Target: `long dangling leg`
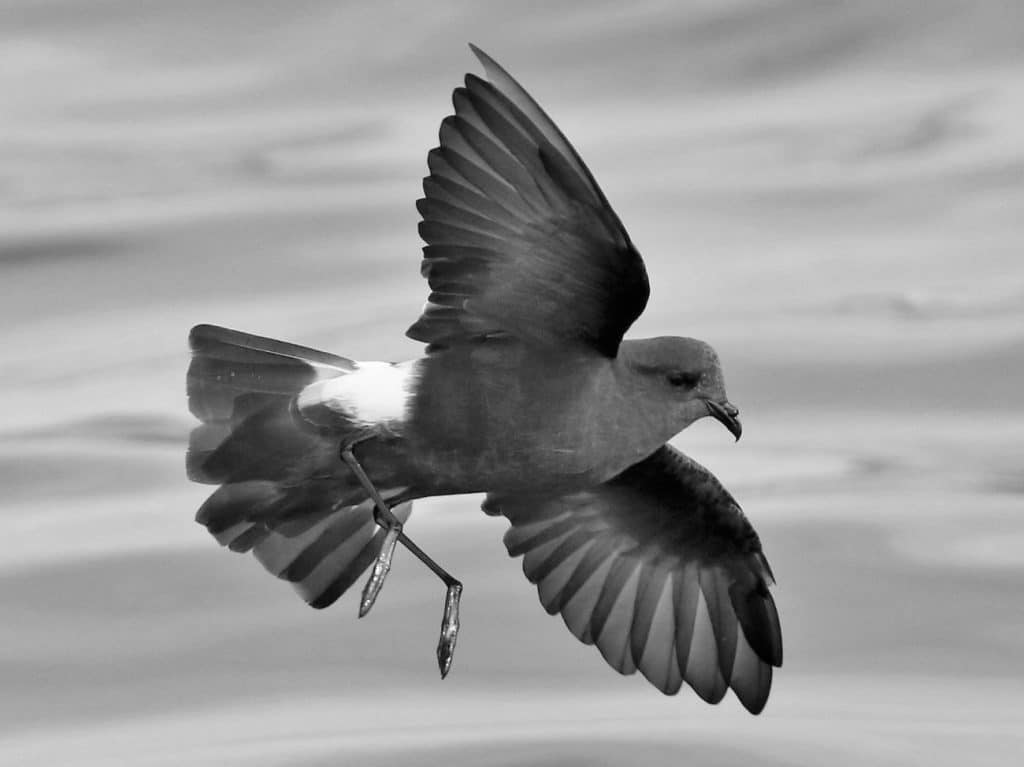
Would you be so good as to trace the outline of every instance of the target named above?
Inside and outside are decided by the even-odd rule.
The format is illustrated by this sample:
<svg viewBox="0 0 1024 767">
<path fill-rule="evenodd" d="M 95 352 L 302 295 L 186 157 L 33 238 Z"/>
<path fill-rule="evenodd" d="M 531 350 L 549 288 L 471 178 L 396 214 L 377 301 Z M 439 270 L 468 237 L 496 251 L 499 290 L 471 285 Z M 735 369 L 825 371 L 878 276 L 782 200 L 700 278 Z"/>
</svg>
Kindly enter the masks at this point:
<svg viewBox="0 0 1024 767">
<path fill-rule="evenodd" d="M 447 588 L 437 655 L 441 675 L 444 679 L 450 670 L 459 628 L 459 608 L 463 585 L 439 565 L 403 533 L 401 521 L 392 513 L 391 509 L 373 484 L 352 452 L 352 444 L 341 449 L 341 457 L 350 468 L 375 504 L 374 519 L 386 532 L 382 547 L 365 586 L 360 604 L 359 617 L 365 616 L 373 606 L 389 571 L 396 544 L 400 542 L 444 582 Z"/>
<path fill-rule="evenodd" d="M 373 501 L 375 506 L 374 515 L 375 520 L 386 532 L 382 546 L 363 591 L 360 603 L 359 616 L 364 617 L 373 606 L 388 574 L 396 545 L 402 533 L 402 523 L 392 512 L 355 457 L 351 445 L 341 449 L 341 458 L 353 472 L 364 489 Z"/>
<path fill-rule="evenodd" d="M 442 679 L 446 677 L 450 669 L 452 661 L 459 628 L 459 608 L 463 587 L 462 583 L 450 575 L 403 533 L 399 533 L 399 541 L 444 582 L 447 588 L 442 620 L 440 637 L 436 653 Z"/>
</svg>

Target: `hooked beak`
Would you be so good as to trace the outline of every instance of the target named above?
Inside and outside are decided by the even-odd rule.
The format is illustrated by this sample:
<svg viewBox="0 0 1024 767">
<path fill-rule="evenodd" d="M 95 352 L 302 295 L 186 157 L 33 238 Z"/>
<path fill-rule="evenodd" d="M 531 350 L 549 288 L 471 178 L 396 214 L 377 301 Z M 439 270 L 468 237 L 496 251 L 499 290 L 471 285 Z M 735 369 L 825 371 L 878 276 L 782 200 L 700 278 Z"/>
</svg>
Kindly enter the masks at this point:
<svg viewBox="0 0 1024 767">
<path fill-rule="evenodd" d="M 728 402 L 718 403 L 711 400 L 705 400 L 709 414 L 722 423 L 736 439 L 738 441 L 742 433 L 742 426 L 738 418 L 739 410 L 735 406 Z"/>
</svg>

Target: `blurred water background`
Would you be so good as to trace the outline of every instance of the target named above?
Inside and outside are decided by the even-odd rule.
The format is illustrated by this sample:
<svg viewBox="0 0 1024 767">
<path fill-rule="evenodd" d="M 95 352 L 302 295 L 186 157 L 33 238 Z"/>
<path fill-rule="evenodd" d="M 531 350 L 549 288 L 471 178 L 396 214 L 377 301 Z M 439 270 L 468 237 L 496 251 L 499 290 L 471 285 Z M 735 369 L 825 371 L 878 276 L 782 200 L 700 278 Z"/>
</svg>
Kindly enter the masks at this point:
<svg viewBox="0 0 1024 767">
<path fill-rule="evenodd" d="M 0 540 L 0 764 L 491 765 L 979 765 L 1012 764 L 1024 751 L 1024 62 L 1024 3 L 937 0 L 470 3 L 0 0 Z M 191 518 L 208 490 L 184 480 L 186 332 L 196 322 L 214 322 L 367 359 L 408 359 L 420 349 L 402 335 L 423 302 L 414 201 L 452 89 L 475 64 L 467 40 L 495 55 L 545 105 L 586 159 L 647 260 L 653 299 L 631 335 L 692 334 L 718 347 L 746 432 L 737 446 L 715 422 L 700 422 L 675 441 L 724 480 L 755 523 L 776 573 L 787 655 L 764 715 L 750 718 L 732 696 L 711 708 L 686 691 L 666 699 L 638 677 L 620 678 L 544 611 L 500 540 L 505 524 L 478 513 L 478 496 L 417 503 L 410 528 L 421 545 L 467 584 L 454 672 L 441 684 L 433 656 L 443 589 L 402 552 L 377 608 L 360 622 L 354 594 L 317 613 L 248 558 L 223 552 Z"/>
</svg>

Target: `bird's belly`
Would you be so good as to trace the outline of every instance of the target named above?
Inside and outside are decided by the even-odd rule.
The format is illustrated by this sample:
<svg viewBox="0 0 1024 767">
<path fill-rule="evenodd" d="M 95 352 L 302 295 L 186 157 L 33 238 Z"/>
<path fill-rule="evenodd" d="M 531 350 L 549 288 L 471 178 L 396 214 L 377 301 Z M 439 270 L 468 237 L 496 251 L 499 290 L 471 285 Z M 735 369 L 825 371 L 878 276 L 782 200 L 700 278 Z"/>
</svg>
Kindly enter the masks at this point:
<svg viewBox="0 0 1024 767">
<path fill-rule="evenodd" d="M 491 449 L 480 452 L 464 452 L 457 450 L 435 450 L 419 451 L 412 457 L 416 478 L 414 486 L 420 495 L 439 495 L 481 492 L 518 492 L 548 490 L 568 491 L 601 483 L 609 477 L 607 470 L 600 466 L 589 466 L 580 460 L 579 451 L 542 451 L 526 454 L 498 449 Z"/>
<path fill-rule="evenodd" d="M 599 424 L 583 422 L 570 416 L 552 418 L 546 423 L 531 422 L 528 417 L 517 421 L 478 423 L 479 430 L 461 430 L 458 426 L 431 430 L 429 437 L 420 433 L 410 434 L 403 440 L 403 449 L 410 464 L 415 467 L 416 485 L 426 495 L 484 492 L 569 491 L 605 482 L 639 459 L 626 450 L 613 433 L 603 434 Z"/>
</svg>

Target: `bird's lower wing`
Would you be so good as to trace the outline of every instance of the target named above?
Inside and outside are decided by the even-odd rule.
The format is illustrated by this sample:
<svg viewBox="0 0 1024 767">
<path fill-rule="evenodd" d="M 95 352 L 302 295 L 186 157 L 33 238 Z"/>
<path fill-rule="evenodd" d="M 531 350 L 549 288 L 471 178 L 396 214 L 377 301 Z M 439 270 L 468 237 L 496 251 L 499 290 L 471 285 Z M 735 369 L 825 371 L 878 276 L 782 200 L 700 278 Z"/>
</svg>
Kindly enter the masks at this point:
<svg viewBox="0 0 1024 767">
<path fill-rule="evenodd" d="M 665 694 L 675 694 L 685 680 L 703 700 L 717 704 L 731 687 L 745 707 L 754 714 L 763 710 L 771 687 L 772 667 L 782 665 L 782 644 L 778 615 L 767 586 L 774 581 L 757 536 L 735 501 L 709 471 L 668 445 L 612 480 L 593 489 L 562 496 L 488 496 L 484 510 L 506 516 L 512 524 L 504 539 L 511 556 L 522 556 L 525 576 L 537 586 L 541 602 L 550 614 L 560 613 L 571 632 L 584 643 L 596 645 L 606 661 L 622 674 L 639 671 Z"/>
</svg>

